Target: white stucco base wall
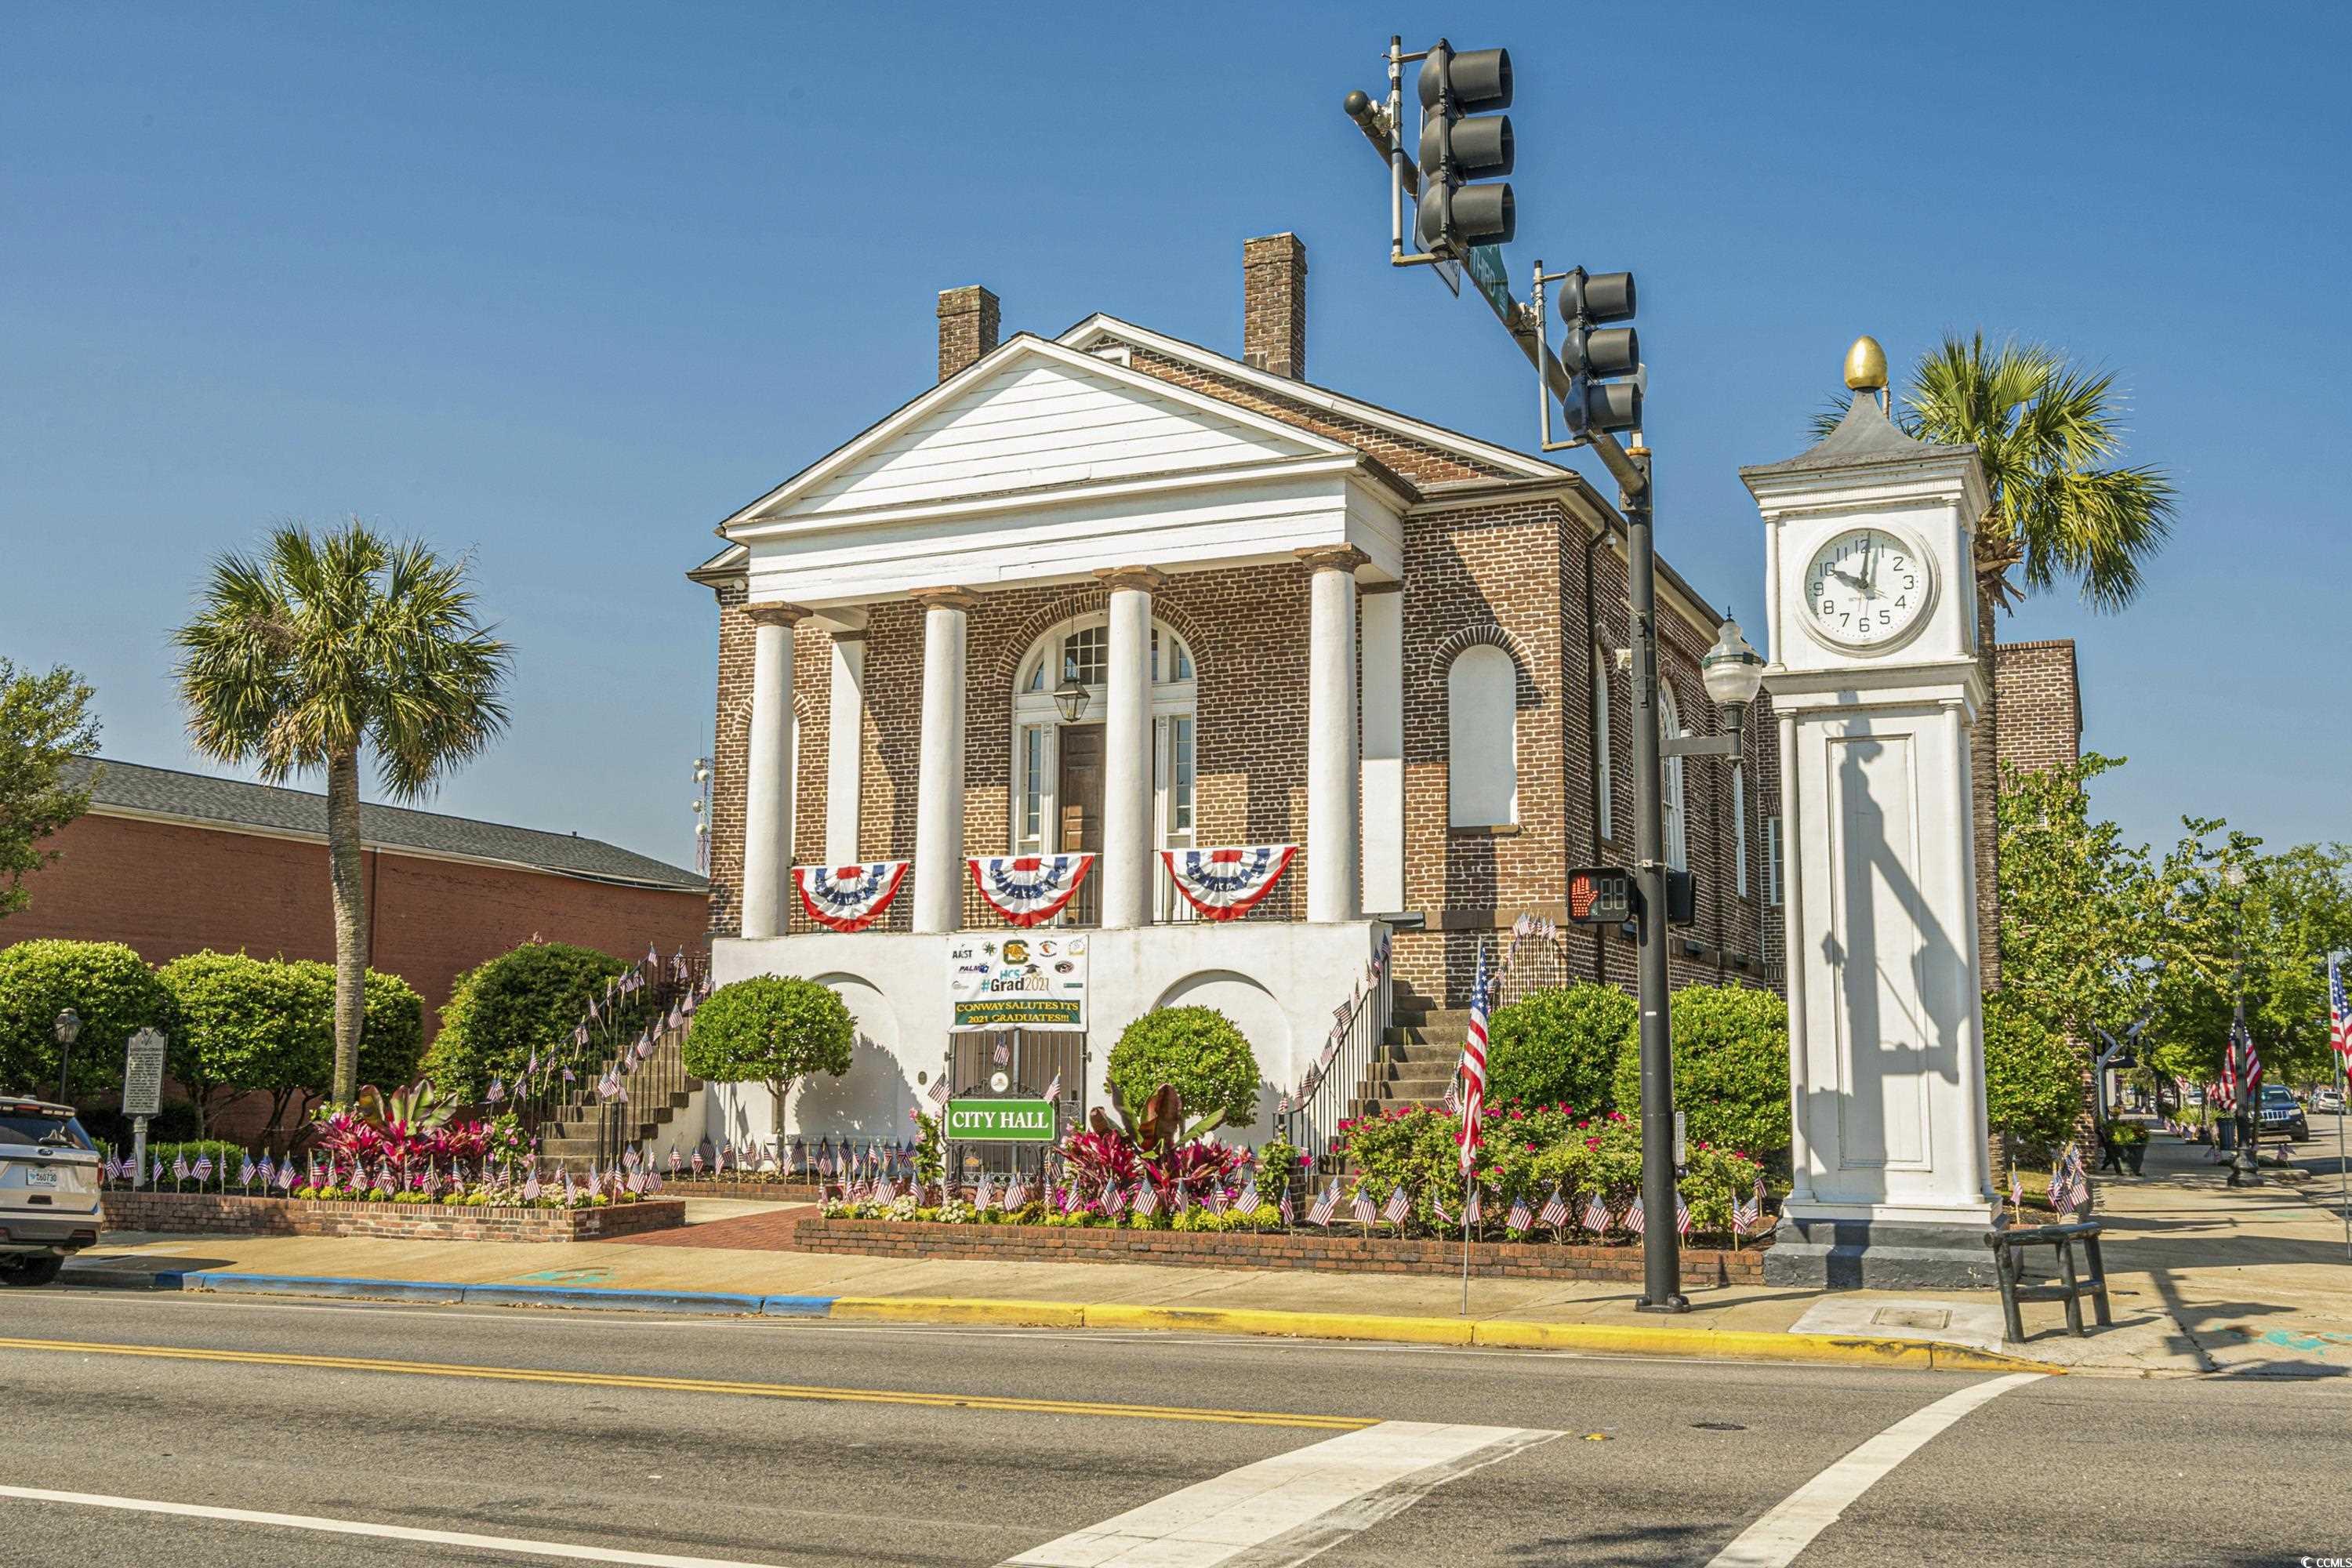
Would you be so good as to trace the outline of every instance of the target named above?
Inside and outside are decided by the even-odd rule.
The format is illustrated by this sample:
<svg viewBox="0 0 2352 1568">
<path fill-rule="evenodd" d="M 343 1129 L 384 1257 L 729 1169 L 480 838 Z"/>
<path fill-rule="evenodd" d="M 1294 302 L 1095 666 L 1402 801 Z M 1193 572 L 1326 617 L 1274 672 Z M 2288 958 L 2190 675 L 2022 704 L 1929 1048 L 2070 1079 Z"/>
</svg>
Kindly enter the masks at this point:
<svg viewBox="0 0 2352 1568">
<path fill-rule="evenodd" d="M 1300 1079 L 1365 971 L 1381 931 L 1377 921 L 1335 923 L 1200 922 L 1090 932 L 1087 1106 L 1104 1102 L 1108 1053 L 1127 1024 L 1158 1005 L 1202 1005 L 1223 1011 L 1249 1038 L 1266 1079 L 1257 1123 L 1236 1136 L 1253 1144 L 1271 1135 L 1274 1097 Z M 920 1096 L 917 1073 L 938 1074 L 948 1050 L 947 935 L 890 932 L 824 933 L 761 939 L 719 939 L 713 943 L 713 976 L 719 984 L 765 973 L 817 979 L 841 994 L 859 1029 L 850 1073 L 798 1087 L 784 1111 L 785 1136 L 911 1139 Z M 765 1140 L 777 1131 L 771 1097 L 763 1087 L 712 1085 L 706 1098 L 708 1136 L 719 1141 Z"/>
</svg>

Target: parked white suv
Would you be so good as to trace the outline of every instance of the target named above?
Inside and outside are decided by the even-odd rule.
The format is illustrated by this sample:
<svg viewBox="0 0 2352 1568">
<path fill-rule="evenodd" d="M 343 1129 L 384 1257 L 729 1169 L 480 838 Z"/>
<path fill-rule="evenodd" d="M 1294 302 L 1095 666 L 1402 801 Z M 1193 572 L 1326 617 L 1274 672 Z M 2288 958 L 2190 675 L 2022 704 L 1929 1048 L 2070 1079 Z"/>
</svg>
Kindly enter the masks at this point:
<svg viewBox="0 0 2352 1568">
<path fill-rule="evenodd" d="M 69 1254 L 96 1244 L 100 1227 L 100 1159 L 70 1107 L 28 1100 L 0 1099 L 0 1286 L 37 1286 L 54 1281 Z"/>
</svg>

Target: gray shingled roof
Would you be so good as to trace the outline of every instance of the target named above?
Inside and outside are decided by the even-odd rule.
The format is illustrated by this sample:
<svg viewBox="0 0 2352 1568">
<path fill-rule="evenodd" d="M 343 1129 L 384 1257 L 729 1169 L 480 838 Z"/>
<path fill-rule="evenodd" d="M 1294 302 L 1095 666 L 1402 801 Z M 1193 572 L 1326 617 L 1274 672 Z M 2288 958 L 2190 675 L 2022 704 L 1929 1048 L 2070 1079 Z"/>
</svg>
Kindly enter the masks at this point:
<svg viewBox="0 0 2352 1568">
<path fill-rule="evenodd" d="M 1743 477 L 1837 468 L 1934 457 L 1957 457 L 1974 452 L 1972 445 L 1940 446 L 1911 437 L 1890 422 L 1874 397 L 1866 392 L 1855 397 L 1833 432 L 1800 455 L 1778 462 L 1743 467 L 1739 471 Z"/>
<path fill-rule="evenodd" d="M 595 881 L 701 892 L 708 883 L 698 875 L 598 840 L 383 805 L 362 805 L 362 836 L 367 847 L 499 862 Z M 89 782 L 94 809 L 106 808 L 194 824 L 252 828 L 324 838 L 326 797 L 320 794 L 116 761 L 83 758 L 68 763 L 68 773 L 77 784 Z"/>
</svg>

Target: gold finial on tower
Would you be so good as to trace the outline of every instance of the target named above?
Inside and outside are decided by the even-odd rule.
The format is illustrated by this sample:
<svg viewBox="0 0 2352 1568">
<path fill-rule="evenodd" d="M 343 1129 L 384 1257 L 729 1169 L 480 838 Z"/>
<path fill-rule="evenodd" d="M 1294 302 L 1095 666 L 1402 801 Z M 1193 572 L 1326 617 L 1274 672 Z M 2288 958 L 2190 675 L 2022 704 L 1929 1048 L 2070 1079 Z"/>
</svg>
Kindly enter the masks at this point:
<svg viewBox="0 0 2352 1568">
<path fill-rule="evenodd" d="M 1844 382 L 1849 390 L 1884 392 L 1887 386 L 1887 365 L 1884 349 L 1874 337 L 1864 335 L 1856 340 L 1849 350 L 1844 362 Z"/>
</svg>

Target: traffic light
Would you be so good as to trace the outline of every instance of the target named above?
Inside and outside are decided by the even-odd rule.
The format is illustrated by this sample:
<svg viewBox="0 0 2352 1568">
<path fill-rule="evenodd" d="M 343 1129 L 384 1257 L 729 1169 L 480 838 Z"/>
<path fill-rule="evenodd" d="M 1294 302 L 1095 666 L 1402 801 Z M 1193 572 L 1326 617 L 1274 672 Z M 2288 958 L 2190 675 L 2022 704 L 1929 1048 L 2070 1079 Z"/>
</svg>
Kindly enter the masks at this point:
<svg viewBox="0 0 2352 1568">
<path fill-rule="evenodd" d="M 1609 327 L 1599 323 L 1631 321 L 1636 310 L 1635 279 L 1630 271 L 1591 275 L 1576 267 L 1562 280 L 1559 307 L 1567 326 L 1559 358 L 1570 379 L 1570 395 L 1563 400 L 1571 434 L 1580 438 L 1594 429 L 1612 432 L 1639 428 L 1642 422 L 1641 360 L 1637 331 L 1631 326 Z"/>
<path fill-rule="evenodd" d="M 1423 60 L 1418 80 L 1422 114 L 1419 153 L 1420 192 L 1415 231 L 1423 251 L 1462 258 L 1475 246 L 1508 244 L 1515 233 L 1514 198 L 1508 184 L 1471 185 L 1465 182 L 1509 175 L 1514 163 L 1513 134 L 1508 115 L 1485 112 L 1507 109 L 1512 101 L 1512 73 L 1507 49 L 1496 48 L 1457 53 L 1442 38 Z"/>
</svg>

